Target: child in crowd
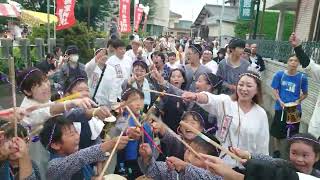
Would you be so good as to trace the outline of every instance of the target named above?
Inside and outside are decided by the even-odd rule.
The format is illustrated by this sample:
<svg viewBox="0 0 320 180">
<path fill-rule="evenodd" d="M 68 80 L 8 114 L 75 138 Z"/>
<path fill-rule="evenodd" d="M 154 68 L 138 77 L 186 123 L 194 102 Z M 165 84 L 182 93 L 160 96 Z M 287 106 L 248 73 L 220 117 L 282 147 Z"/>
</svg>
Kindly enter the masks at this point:
<svg viewBox="0 0 320 180">
<path fill-rule="evenodd" d="M 152 178 L 156 180 L 160 180 L 165 179 L 169 180 L 182 179 L 180 180 L 189 179 L 216 180 L 220 180 L 224 179 L 220 176 L 215 175 L 206 170 L 206 165 L 204 159 L 198 157 L 194 154 L 188 149 L 184 151 L 184 161 L 178 158 L 174 157 L 168 157 L 166 162 L 156 161 L 152 156 L 152 152 L 150 146 L 147 144 L 142 144 L 140 147 L 139 152 L 141 156 L 139 159 L 139 165 L 142 171 L 147 176 Z M 213 156 L 219 156 L 220 153 L 219 150 L 201 138 L 197 136 L 191 141 L 190 145 L 196 152 L 200 153 L 209 154 Z M 215 142 L 219 143 L 219 141 L 215 138 L 210 138 Z"/>
<path fill-rule="evenodd" d="M 80 136 L 79 148 L 82 149 L 93 145 L 101 142 L 101 138 L 99 136 L 103 129 L 104 125 L 103 120 L 111 115 L 109 112 L 108 108 L 101 106 L 101 107 L 89 109 L 77 108 L 73 108 L 69 111 L 64 114 L 67 119 L 72 121 L 76 129 Z M 89 89 L 87 83 L 87 79 L 84 77 L 77 77 L 77 78 L 67 81 L 66 86 L 65 92 L 64 92 L 66 96 L 79 92 L 84 96 L 89 97 Z"/>
<path fill-rule="evenodd" d="M 249 152 L 245 151 L 235 148 L 230 149 L 240 157 L 244 159 L 251 159 L 264 160 L 269 161 L 274 164 L 283 164 L 287 166 L 294 166 L 299 172 L 311 175 L 320 178 L 320 171 L 313 168 L 314 165 L 319 158 L 320 148 L 320 144 L 318 140 L 312 135 L 308 133 L 300 133 L 302 134 L 297 134 L 293 136 L 288 140 L 289 144 L 289 161 L 277 158 L 273 158 L 269 156 L 260 154 L 250 154 Z"/>
<path fill-rule="evenodd" d="M 32 106 L 36 106 L 51 102 L 50 100 L 51 94 L 50 82 L 45 74 L 36 68 L 31 68 L 23 71 L 18 75 L 17 79 L 17 83 L 21 91 L 25 96 L 22 102 L 20 107 L 24 108 L 28 108 Z M 40 125 L 50 118 L 52 116 L 63 113 L 66 110 L 68 110 L 76 106 L 82 105 L 86 108 L 91 108 L 91 104 L 94 104 L 94 102 L 87 98 L 83 98 L 64 102 L 65 103 L 55 103 L 54 105 L 44 108 L 37 109 L 33 111 L 27 116 L 22 120 L 22 124 L 29 127 L 32 131 L 37 125 Z M 32 159 L 38 164 L 42 178 L 44 178 L 46 170 L 48 159 L 48 155 L 46 151 L 39 142 L 37 142 L 30 145 L 30 154 Z"/>
<path fill-rule="evenodd" d="M 208 92 L 216 94 L 221 90 L 221 86 L 223 82 L 223 80 L 214 74 L 212 73 L 205 73 L 201 75 L 200 75 L 197 81 L 196 82 L 196 92 Z M 190 102 L 190 103 L 187 109 L 190 110 L 198 112 L 203 118 L 205 123 L 204 127 L 206 132 L 213 134 L 217 131 L 218 127 L 217 126 L 217 121 L 216 116 L 207 112 L 194 102 Z"/>
<path fill-rule="evenodd" d="M 164 125 L 159 122 L 153 122 L 152 125 L 155 133 L 159 133 L 159 137 L 161 138 L 161 143 L 165 144 L 166 148 L 166 154 L 169 156 L 174 156 L 183 160 L 185 149 L 184 145 L 173 135 L 169 131 Z M 187 111 L 182 115 L 181 120 L 182 121 L 190 125 L 196 129 L 203 132 L 204 122 L 200 114 L 194 111 Z M 183 140 L 190 144 L 192 141 L 196 136 L 197 135 L 183 127 L 179 126 L 177 130 L 179 134 Z"/>
<path fill-rule="evenodd" d="M 170 52 L 166 55 L 168 55 L 168 62 L 164 65 L 170 68 L 172 70 L 178 68 L 179 68 L 180 63 L 181 62 L 177 61 L 176 54 L 175 52 Z"/>
<path fill-rule="evenodd" d="M 290 137 L 295 134 L 299 132 L 299 122 L 287 126 L 287 119 L 286 103 L 296 103 L 297 115 L 301 117 L 301 113 L 302 111 L 301 107 L 301 103 L 308 95 L 308 82 L 307 77 L 304 73 L 298 72 L 298 67 L 300 64 L 300 60 L 294 55 L 289 58 L 287 63 L 288 65 L 286 70 L 276 72 L 273 78 L 271 86 L 273 94 L 277 100 L 274 107 L 275 111 L 274 119 L 271 125 L 270 133 L 274 138 L 274 146 L 275 150 L 273 154 L 274 157 L 280 157 L 284 158 L 283 153 L 281 156 L 280 149 L 280 144 L 281 140 L 284 140 L 287 136 Z"/>
<path fill-rule="evenodd" d="M 121 131 L 125 131 L 126 133 L 132 140 L 130 140 L 124 150 L 118 152 L 117 161 L 117 167 L 116 172 L 120 171 L 122 167 L 125 168 L 129 179 L 134 179 L 142 175 L 138 166 L 138 161 L 137 163 L 138 155 L 138 150 L 141 137 L 143 141 L 151 144 L 150 140 L 145 133 L 147 133 L 149 137 L 153 137 L 151 126 L 147 123 L 143 123 L 143 130 L 139 130 L 141 129 L 136 127 L 139 126 L 135 122 L 133 118 L 127 110 L 125 109 L 120 117 L 118 117 L 116 124 L 110 131 L 109 135 L 112 137 L 117 136 Z M 144 106 L 144 94 L 138 90 L 133 88 L 129 88 L 123 93 L 122 98 L 123 101 L 130 101 L 135 98 L 135 101 L 131 102 L 128 106 L 135 115 L 138 120 L 141 116 L 141 111 Z"/>
<path fill-rule="evenodd" d="M 122 92 L 126 91 L 129 88 L 134 88 L 139 90 L 143 92 L 144 96 L 144 108 L 142 109 L 146 110 L 150 104 L 151 102 L 151 93 L 147 91 L 144 91 L 144 89 L 150 89 L 150 85 L 147 78 L 145 76 L 147 72 L 148 74 L 148 68 L 147 64 L 143 61 L 138 60 L 133 63 L 132 76 L 132 77 L 124 81 L 122 85 Z"/>
<path fill-rule="evenodd" d="M 89 165 L 92 163 L 105 160 L 106 158 L 106 152 L 111 152 L 116 142 L 116 139 L 112 140 L 105 141 L 104 143 L 96 145 L 83 149 L 79 150 L 79 135 L 71 122 L 61 115 L 59 115 L 49 119 L 45 124 L 40 134 L 40 139 L 42 144 L 50 153 L 50 159 L 48 167 L 47 175 L 47 179 L 70 179 L 74 180 L 87 179 L 85 180 L 91 179 L 94 175 L 93 168 Z M 122 136 L 117 148 L 118 150 L 124 148 L 128 141 L 128 137 Z"/>
<path fill-rule="evenodd" d="M 28 137 L 28 131 L 22 126 L 18 123 L 17 130 L 18 137 L 14 137 L 14 129 L 11 123 L 4 121 L 0 121 L 0 129 L 4 129 L 0 144 L 1 144 L 1 148 L 6 148 L 8 153 L 6 157 L 0 163 L 0 179 L 3 180 L 19 179 L 36 180 L 40 180 L 41 178 L 40 174 L 39 169 L 35 162 L 32 161 L 29 155 L 28 141 L 29 142 L 31 137 Z"/>
<path fill-rule="evenodd" d="M 172 130 L 176 132 L 177 129 L 183 113 L 186 109 L 186 105 L 181 98 L 173 97 L 169 96 L 165 96 L 161 98 L 161 99 L 159 107 L 162 113 L 162 118 L 164 123 L 169 126 Z M 174 69 L 170 72 L 169 77 L 169 82 L 175 87 L 179 89 L 184 90 L 186 86 L 186 79 L 184 71 L 181 69 Z M 169 88 L 167 92 L 168 93 L 175 93 L 171 91 L 173 90 L 172 89 Z"/>
</svg>

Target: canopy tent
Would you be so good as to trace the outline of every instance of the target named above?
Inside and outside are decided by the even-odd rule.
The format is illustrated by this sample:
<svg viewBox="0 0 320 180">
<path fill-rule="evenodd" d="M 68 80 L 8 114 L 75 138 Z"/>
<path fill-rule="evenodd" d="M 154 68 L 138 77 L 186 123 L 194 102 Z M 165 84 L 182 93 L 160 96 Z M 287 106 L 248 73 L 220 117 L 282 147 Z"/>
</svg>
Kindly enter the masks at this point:
<svg viewBox="0 0 320 180">
<path fill-rule="evenodd" d="M 47 24 L 48 22 L 48 18 L 46 13 L 39 12 L 27 10 L 22 10 L 21 13 L 21 21 L 31 26 L 36 26 L 42 24 Z M 54 15 L 50 14 L 49 21 L 49 23 L 56 23 L 58 22 L 58 18 Z"/>
<path fill-rule="evenodd" d="M 0 3 L 0 16 L 7 17 L 11 17 L 15 18 L 20 17 L 20 14 L 17 8 L 16 7 L 16 6 L 6 3 Z"/>
</svg>

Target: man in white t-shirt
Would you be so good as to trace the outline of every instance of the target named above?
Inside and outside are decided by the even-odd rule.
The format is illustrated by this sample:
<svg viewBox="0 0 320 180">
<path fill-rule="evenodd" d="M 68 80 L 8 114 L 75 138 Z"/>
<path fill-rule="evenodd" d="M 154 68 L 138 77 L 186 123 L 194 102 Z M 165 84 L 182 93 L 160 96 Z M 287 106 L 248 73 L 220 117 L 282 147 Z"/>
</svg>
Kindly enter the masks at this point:
<svg viewBox="0 0 320 180">
<path fill-rule="evenodd" d="M 113 46 L 115 50 L 115 55 L 112 56 L 108 59 L 107 64 L 108 65 L 113 66 L 116 72 L 116 76 L 114 80 L 112 81 L 115 81 L 115 85 L 114 86 L 113 91 L 117 93 L 117 97 L 120 98 L 122 90 L 121 91 L 121 86 L 124 80 L 129 78 L 131 74 L 132 66 L 132 60 L 129 56 L 125 55 L 125 43 L 118 39 L 113 42 Z"/>
<path fill-rule="evenodd" d="M 134 36 L 134 37 L 132 41 L 131 40 L 131 45 L 132 49 L 131 49 L 126 52 L 125 53 L 126 56 L 130 57 L 132 63 L 137 60 L 139 47 L 141 47 L 141 44 L 139 36 L 135 35 Z"/>
<path fill-rule="evenodd" d="M 213 54 L 211 53 L 213 52 L 208 49 L 207 49 L 203 52 L 201 60 L 201 64 L 202 64 L 208 68 L 209 69 L 210 69 L 213 74 L 217 74 L 216 73 L 218 69 L 218 66 L 216 62 L 212 59 Z"/>
<path fill-rule="evenodd" d="M 154 51 L 153 44 L 154 46 L 154 39 L 151 37 L 147 37 L 144 41 L 144 50 L 143 57 L 145 58 L 146 62 L 147 65 L 149 66 L 153 64 L 152 61 L 151 55 Z"/>
</svg>

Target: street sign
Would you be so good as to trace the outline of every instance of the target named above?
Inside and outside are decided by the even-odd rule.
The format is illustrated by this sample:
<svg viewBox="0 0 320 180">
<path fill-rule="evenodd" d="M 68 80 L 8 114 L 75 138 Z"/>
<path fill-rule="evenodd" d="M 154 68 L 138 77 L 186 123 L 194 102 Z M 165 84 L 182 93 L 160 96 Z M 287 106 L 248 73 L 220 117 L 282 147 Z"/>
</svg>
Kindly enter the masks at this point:
<svg viewBox="0 0 320 180">
<path fill-rule="evenodd" d="M 253 18 L 254 1 L 255 0 L 240 0 L 239 13 L 239 19 L 246 20 L 252 20 Z"/>
</svg>

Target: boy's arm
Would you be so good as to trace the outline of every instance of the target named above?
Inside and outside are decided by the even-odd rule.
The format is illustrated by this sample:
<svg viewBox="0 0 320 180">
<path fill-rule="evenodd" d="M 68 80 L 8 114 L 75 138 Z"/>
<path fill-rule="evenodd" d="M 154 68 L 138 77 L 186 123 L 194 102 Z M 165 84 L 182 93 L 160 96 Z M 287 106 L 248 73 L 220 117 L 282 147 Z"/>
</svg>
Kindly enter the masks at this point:
<svg viewBox="0 0 320 180">
<path fill-rule="evenodd" d="M 54 178 L 57 179 L 64 177 L 67 179 L 72 177 L 72 175 L 79 171 L 82 167 L 88 164 L 95 162 L 101 161 L 106 159 L 105 153 L 102 150 L 102 145 L 100 144 L 98 145 L 93 146 L 83 149 L 82 149 L 77 152 L 65 157 L 53 159 L 49 163 L 47 174 L 47 177 L 50 179 Z"/>
<path fill-rule="evenodd" d="M 143 161 L 141 157 L 139 157 L 138 160 L 138 162 L 141 172 L 146 175 L 146 176 L 156 180 L 171 179 L 176 179 L 176 178 L 178 174 L 176 171 L 171 171 L 169 170 L 167 165 L 166 162 L 157 161 L 152 157 L 149 162 Z"/>
<path fill-rule="evenodd" d="M 277 158 L 273 158 L 270 156 L 262 154 L 252 154 L 251 157 L 251 159 L 253 159 L 267 161 L 274 165 L 284 165 L 286 166 L 291 165 L 288 161 L 283 159 Z"/>
<path fill-rule="evenodd" d="M 182 176 L 186 178 L 184 179 L 188 179 L 188 177 L 193 177 L 193 179 L 210 180 L 223 180 L 223 177 L 210 173 L 211 172 L 205 169 L 194 166 L 190 164 L 188 164 L 185 169 L 183 173 L 182 171 Z"/>
</svg>

